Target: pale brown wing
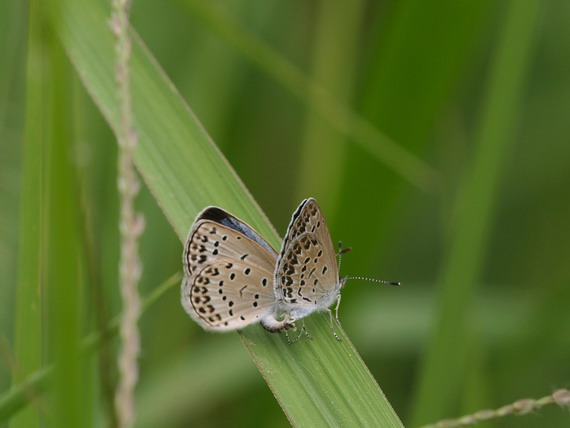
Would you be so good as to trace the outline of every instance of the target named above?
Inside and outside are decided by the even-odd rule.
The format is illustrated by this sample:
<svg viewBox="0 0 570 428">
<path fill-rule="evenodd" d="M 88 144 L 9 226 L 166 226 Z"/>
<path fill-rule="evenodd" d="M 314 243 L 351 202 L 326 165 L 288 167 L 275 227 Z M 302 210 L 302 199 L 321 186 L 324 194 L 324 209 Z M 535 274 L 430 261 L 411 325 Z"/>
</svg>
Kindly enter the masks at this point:
<svg viewBox="0 0 570 428">
<path fill-rule="evenodd" d="M 189 315 L 204 328 L 219 331 L 239 329 L 257 321 L 274 309 L 275 297 L 272 281 L 276 262 L 276 253 L 264 239 L 246 224 L 223 210 L 211 206 L 199 215 L 190 231 L 183 255 L 185 277 L 182 284 L 181 295 L 182 304 Z"/>
<path fill-rule="evenodd" d="M 182 301 L 186 310 L 193 319 L 206 329 L 224 331 L 240 329 L 258 321 L 273 311 L 275 300 L 272 288 L 268 283 L 272 272 L 239 260 L 230 261 L 226 259 L 215 262 L 205 267 L 196 275 L 187 278 L 182 291 Z"/>
<path fill-rule="evenodd" d="M 327 308 L 337 295 L 340 288 L 338 269 L 335 252 L 326 222 L 318 205 L 314 199 L 306 199 L 295 212 L 288 230 L 277 264 L 275 279 L 276 292 L 278 300 L 285 303 L 294 316 L 304 316 L 313 311 Z"/>
</svg>

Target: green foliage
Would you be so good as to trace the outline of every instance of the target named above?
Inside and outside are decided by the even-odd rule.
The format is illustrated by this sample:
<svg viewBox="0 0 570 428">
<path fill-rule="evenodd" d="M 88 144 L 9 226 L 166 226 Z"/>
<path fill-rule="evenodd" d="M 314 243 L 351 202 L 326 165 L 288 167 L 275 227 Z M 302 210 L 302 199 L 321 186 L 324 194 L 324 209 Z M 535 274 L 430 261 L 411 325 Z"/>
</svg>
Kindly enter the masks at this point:
<svg viewBox="0 0 570 428">
<path fill-rule="evenodd" d="M 250 3 L 242 0 L 217 5 L 207 0 L 133 1 L 133 104 L 140 144 L 135 162 L 146 186 L 137 202 L 147 225 L 140 247 L 144 269 L 140 294 L 150 296 L 140 322 L 142 346 L 137 426 L 375 426 L 394 426 L 427 423 L 501 405 L 528 396 L 542 396 L 568 384 L 570 272 L 565 256 L 570 252 L 568 176 L 570 96 L 567 23 L 570 9 L 564 2 L 509 1 L 355 2 L 346 10 L 343 1 Z M 0 4 L 0 66 L 0 363 L 0 422 L 14 427 L 111 425 L 115 378 L 118 250 L 115 129 L 117 116 L 109 1 L 31 0 L 28 11 L 16 0 Z M 342 273 L 403 281 L 399 289 L 349 281 L 341 305 L 342 343 L 333 340 L 326 317 L 315 315 L 306 320 L 314 341 L 302 340 L 293 346 L 253 325 L 240 334 L 217 335 L 201 331 L 182 311 L 173 274 L 181 271 L 181 244 L 196 213 L 208 204 L 220 205 L 250 223 L 276 247 L 294 208 L 307 195 L 320 200 L 334 237 L 355 249 L 343 257 Z M 541 426 L 565 426 L 569 415 L 555 407 L 541 410 Z M 536 417 L 510 417 L 497 426 L 536 426 Z"/>
</svg>

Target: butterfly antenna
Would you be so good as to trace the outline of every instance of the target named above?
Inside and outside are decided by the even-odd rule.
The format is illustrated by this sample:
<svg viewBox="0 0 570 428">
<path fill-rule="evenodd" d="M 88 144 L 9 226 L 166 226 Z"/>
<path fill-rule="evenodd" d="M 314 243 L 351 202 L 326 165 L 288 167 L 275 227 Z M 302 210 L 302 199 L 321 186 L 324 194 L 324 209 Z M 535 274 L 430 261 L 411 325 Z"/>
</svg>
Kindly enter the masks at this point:
<svg viewBox="0 0 570 428">
<path fill-rule="evenodd" d="M 397 286 L 401 285 L 400 282 L 380 280 L 371 278 L 363 277 L 354 277 L 346 276 L 341 278 L 343 284 L 348 280 L 356 279 L 357 280 L 362 280 L 379 283 L 383 284 L 387 284 Z M 338 254 L 337 252 L 338 260 L 338 270 L 340 273 L 341 263 L 341 259 L 342 255 L 352 250 L 352 247 L 344 248 L 342 246 L 342 241 L 339 241 L 338 246 Z"/>
<path fill-rule="evenodd" d="M 359 280 L 365 280 L 367 281 L 391 285 L 398 286 L 402 284 L 399 282 L 387 281 L 364 277 L 352 277 L 348 276 L 343 278 L 345 280 L 350 280 L 354 279 Z"/>
<path fill-rule="evenodd" d="M 341 263 L 341 259 L 342 255 L 352 250 L 352 247 L 345 248 L 343 249 L 342 245 L 342 241 L 339 241 L 338 244 L 338 251 L 337 255 L 338 259 L 338 270 L 340 273 Z"/>
</svg>

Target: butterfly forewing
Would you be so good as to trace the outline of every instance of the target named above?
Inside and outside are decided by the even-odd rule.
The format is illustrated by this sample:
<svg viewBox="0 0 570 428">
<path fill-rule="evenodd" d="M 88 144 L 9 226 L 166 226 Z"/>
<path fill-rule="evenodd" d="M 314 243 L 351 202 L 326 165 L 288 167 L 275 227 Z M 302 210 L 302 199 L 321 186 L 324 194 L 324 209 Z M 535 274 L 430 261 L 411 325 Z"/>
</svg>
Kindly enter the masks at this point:
<svg viewBox="0 0 570 428">
<path fill-rule="evenodd" d="M 328 307 L 337 294 L 339 286 L 338 270 L 335 253 L 326 223 L 319 207 L 314 199 L 307 199 L 300 206 L 294 214 L 283 244 L 275 275 L 277 297 L 287 305 L 287 310 L 294 314 L 301 315 L 320 309 Z"/>
<path fill-rule="evenodd" d="M 196 220 L 187 240 L 183 258 L 185 273 L 185 278 L 182 289 L 182 303 L 187 312 L 204 328 L 223 331 L 239 329 L 258 321 L 266 314 L 273 310 L 275 299 L 272 281 L 277 254 L 263 238 L 247 225 L 219 208 L 210 207 L 200 214 Z"/>
</svg>

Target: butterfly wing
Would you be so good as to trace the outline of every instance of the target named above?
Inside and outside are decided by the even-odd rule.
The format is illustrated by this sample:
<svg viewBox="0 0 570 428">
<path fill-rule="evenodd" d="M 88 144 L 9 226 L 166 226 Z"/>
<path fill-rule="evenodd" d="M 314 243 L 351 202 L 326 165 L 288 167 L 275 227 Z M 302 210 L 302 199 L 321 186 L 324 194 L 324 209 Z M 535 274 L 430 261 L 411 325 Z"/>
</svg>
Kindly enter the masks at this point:
<svg viewBox="0 0 570 428">
<path fill-rule="evenodd" d="M 327 308 L 337 296 L 340 286 L 336 256 L 328 228 L 319 206 L 314 199 L 310 198 L 303 201 L 294 214 L 288 229 L 277 264 L 275 275 L 275 287 L 277 298 L 291 315 L 296 318 L 300 318 L 309 314 L 314 311 Z"/>
<path fill-rule="evenodd" d="M 199 214 L 189 234 L 183 255 L 185 277 L 182 284 L 181 295 L 182 304 L 189 315 L 205 329 L 221 331 L 237 330 L 258 321 L 273 310 L 275 302 L 272 280 L 277 255 L 275 251 L 261 236 L 245 223 L 220 208 L 210 207 Z"/>
<path fill-rule="evenodd" d="M 273 264 L 270 270 L 273 272 L 277 254 L 270 244 L 246 223 L 222 209 L 217 207 L 208 207 L 199 214 L 195 220 L 187 238 L 183 255 L 184 273 L 190 277 L 198 268 L 203 268 L 205 263 L 219 257 L 245 259 L 252 263 L 256 263 L 265 266 L 269 260 Z"/>
</svg>

